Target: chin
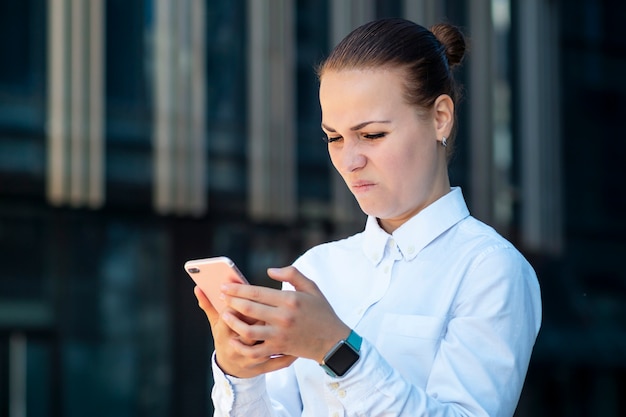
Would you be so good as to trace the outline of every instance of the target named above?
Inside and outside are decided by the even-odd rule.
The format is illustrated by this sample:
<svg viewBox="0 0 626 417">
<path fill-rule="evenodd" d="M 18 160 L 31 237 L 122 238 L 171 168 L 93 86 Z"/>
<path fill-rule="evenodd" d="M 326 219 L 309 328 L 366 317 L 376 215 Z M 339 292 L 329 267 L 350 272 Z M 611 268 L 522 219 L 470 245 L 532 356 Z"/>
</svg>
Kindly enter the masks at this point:
<svg viewBox="0 0 626 417">
<path fill-rule="evenodd" d="M 375 217 L 381 219 L 385 219 L 390 218 L 394 216 L 395 212 L 392 207 L 381 205 L 381 203 L 389 202 L 382 197 L 380 198 L 369 198 L 357 199 L 357 202 L 360 208 L 366 215 Z"/>
<path fill-rule="evenodd" d="M 366 215 L 384 219 L 388 217 L 383 210 L 380 210 L 380 208 L 373 207 L 360 204 L 359 205 L 361 209 Z"/>
</svg>

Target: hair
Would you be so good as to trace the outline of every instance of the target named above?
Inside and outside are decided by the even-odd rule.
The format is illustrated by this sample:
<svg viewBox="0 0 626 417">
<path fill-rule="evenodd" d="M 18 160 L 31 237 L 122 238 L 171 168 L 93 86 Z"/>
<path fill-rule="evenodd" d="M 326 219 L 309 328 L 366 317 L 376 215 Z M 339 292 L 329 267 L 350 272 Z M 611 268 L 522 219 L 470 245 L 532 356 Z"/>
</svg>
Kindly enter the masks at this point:
<svg viewBox="0 0 626 417">
<path fill-rule="evenodd" d="M 421 110 L 430 110 L 439 96 L 443 94 L 450 96 L 455 106 L 461 100 L 461 90 L 453 76 L 453 70 L 462 63 L 466 50 L 466 39 L 458 28 L 450 24 L 444 23 L 437 24 L 428 29 L 411 21 L 400 18 L 386 18 L 367 23 L 355 29 L 349 34 L 333 49 L 331 53 L 317 68 L 317 75 L 320 81 L 326 71 L 336 71 L 356 69 L 399 68 L 405 71 L 405 101 Z M 448 141 L 448 155 L 450 155 L 456 131 L 456 119 Z"/>
</svg>

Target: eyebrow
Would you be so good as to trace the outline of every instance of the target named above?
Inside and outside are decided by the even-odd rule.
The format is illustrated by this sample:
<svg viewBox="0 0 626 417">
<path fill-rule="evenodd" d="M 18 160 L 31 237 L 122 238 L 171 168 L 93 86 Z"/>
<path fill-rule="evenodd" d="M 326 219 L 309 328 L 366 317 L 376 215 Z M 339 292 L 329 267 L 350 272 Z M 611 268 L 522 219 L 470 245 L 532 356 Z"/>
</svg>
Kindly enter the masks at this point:
<svg viewBox="0 0 626 417">
<path fill-rule="evenodd" d="M 381 123 L 385 123 L 387 124 L 392 122 L 388 120 L 375 121 L 377 120 L 373 121 L 368 121 L 360 123 L 350 128 L 351 131 L 356 131 L 361 129 L 370 124 Z M 336 130 L 328 126 L 327 126 L 323 123 L 321 123 L 321 125 L 322 129 L 326 130 L 326 131 L 335 133 L 337 131 Z"/>
</svg>

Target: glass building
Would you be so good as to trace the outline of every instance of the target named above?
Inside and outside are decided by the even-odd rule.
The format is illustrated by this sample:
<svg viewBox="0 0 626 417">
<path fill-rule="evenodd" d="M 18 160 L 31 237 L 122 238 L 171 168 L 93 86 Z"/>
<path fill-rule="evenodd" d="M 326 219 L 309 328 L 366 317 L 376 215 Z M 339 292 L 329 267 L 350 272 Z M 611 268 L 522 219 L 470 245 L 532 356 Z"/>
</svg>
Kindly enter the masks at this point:
<svg viewBox="0 0 626 417">
<path fill-rule="evenodd" d="M 361 230 L 365 218 L 330 165 L 322 137 L 314 67 L 345 34 L 363 22 L 382 16 L 404 16 L 426 26 L 444 20 L 460 25 L 471 39 L 471 51 L 458 77 L 465 86 L 465 99 L 460 105 L 458 147 L 450 169 L 453 184 L 462 186 L 473 215 L 492 225 L 520 248 L 537 269 L 543 293 L 544 320 L 516 416 L 626 416 L 626 248 L 626 200 L 617 187 L 625 177 L 626 153 L 622 117 L 626 116 L 626 3 L 616 0 L 323 0 L 0 0 L 0 417 L 72 416 L 211 416 L 210 332 L 182 266 L 187 259 L 219 255 L 232 257 L 251 281 L 271 286 L 264 268 L 288 264 L 311 245 Z"/>
</svg>

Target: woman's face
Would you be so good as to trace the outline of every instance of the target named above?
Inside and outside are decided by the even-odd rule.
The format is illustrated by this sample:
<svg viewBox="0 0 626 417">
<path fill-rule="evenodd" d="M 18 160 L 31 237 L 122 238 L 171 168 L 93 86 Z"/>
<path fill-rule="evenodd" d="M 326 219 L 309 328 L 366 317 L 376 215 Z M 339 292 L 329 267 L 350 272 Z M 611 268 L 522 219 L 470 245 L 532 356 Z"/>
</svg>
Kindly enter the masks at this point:
<svg viewBox="0 0 626 417">
<path fill-rule="evenodd" d="M 396 69 L 369 69 L 365 70 L 330 70 L 323 73 L 320 86 L 320 101 L 322 112 L 322 127 L 329 140 L 328 148 L 332 163 L 340 174 L 366 214 L 377 217 L 382 228 L 390 233 L 431 203 L 450 191 L 445 150 L 441 143 L 442 136 L 448 136 L 453 122 L 453 106 L 449 96 L 439 96 L 432 110 L 419 112 L 417 108 L 404 101 L 403 71 Z"/>
</svg>

